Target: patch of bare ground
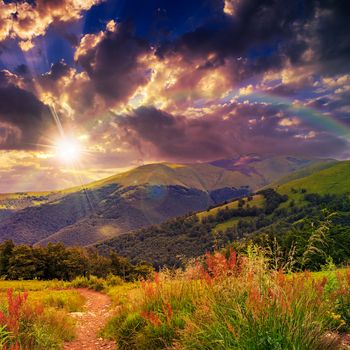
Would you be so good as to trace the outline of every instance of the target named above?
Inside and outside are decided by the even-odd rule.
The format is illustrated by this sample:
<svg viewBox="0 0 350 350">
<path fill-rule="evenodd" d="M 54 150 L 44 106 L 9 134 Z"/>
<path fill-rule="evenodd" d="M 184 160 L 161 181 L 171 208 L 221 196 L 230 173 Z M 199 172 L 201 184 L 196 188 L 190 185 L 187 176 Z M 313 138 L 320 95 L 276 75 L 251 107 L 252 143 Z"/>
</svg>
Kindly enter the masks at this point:
<svg viewBox="0 0 350 350">
<path fill-rule="evenodd" d="M 77 321 L 77 335 L 75 340 L 71 342 L 67 342 L 64 346 L 63 350 L 97 350 L 102 349 L 106 350 L 111 349 L 115 349 L 115 342 L 103 339 L 99 336 L 99 332 L 106 323 L 111 314 L 111 300 L 107 295 L 94 291 L 86 289 L 77 289 L 77 291 L 83 295 L 86 300 L 84 312 L 76 312 L 71 314 Z"/>
</svg>

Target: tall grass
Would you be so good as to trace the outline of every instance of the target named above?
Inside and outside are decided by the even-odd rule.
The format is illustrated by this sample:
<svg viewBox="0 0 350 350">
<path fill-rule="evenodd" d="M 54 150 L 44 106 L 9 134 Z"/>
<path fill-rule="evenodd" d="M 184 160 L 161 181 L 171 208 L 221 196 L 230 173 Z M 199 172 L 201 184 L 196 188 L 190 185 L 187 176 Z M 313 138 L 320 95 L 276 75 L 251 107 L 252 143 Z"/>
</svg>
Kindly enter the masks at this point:
<svg viewBox="0 0 350 350">
<path fill-rule="evenodd" d="M 0 349 L 9 350 L 19 349 L 28 350 L 34 349 L 38 350 L 59 349 L 62 347 L 64 341 L 74 339 L 75 326 L 72 319 L 68 317 L 66 310 L 61 310 L 51 307 L 44 307 L 43 303 L 36 301 L 28 302 L 28 292 L 14 294 L 13 289 L 9 289 L 7 293 L 7 302 L 1 304 L 0 319 Z"/>
<path fill-rule="evenodd" d="M 217 253 L 213 255 L 207 254 L 203 261 L 192 264 L 184 271 L 171 272 L 167 270 L 155 275 L 153 280 L 142 283 L 140 290 L 121 306 L 116 316 L 110 321 L 105 330 L 105 335 L 115 338 L 120 350 L 191 349 L 293 350 L 340 349 L 337 340 L 333 335 L 335 331 L 344 330 L 349 327 L 350 269 L 336 276 L 336 283 L 329 284 L 327 278 L 316 279 L 309 273 L 287 276 L 281 271 L 268 271 L 265 259 L 259 252 L 251 250 L 249 256 L 238 256 L 232 250 L 228 256 Z"/>
</svg>

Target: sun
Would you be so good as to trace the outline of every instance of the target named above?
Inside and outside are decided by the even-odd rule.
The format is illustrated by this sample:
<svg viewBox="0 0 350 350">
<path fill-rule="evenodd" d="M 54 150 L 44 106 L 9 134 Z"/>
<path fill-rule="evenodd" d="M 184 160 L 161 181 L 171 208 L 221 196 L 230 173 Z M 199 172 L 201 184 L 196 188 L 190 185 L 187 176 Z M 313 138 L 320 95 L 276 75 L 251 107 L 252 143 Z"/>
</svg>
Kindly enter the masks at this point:
<svg viewBox="0 0 350 350">
<path fill-rule="evenodd" d="M 56 143 L 55 145 L 56 155 L 63 163 L 72 163 L 79 160 L 81 156 L 81 146 L 77 139 L 71 138 L 64 137 L 66 138 L 59 139 Z"/>
</svg>

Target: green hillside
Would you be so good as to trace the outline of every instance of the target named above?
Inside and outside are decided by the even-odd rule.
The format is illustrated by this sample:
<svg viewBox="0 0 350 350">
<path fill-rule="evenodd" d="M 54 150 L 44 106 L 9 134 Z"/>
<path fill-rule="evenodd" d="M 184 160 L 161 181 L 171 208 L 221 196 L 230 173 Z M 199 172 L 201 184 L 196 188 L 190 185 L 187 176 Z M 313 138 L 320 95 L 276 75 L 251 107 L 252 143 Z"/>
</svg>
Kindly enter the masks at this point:
<svg viewBox="0 0 350 350">
<path fill-rule="evenodd" d="M 161 222 L 171 217 L 187 214 L 192 211 L 204 210 L 209 206 L 240 196 L 249 192 L 248 186 L 253 185 L 255 180 L 249 179 L 245 181 L 245 176 L 238 172 L 233 172 L 206 164 L 181 165 L 173 164 L 151 164 L 136 168 L 124 173 L 80 187 L 49 193 L 3 195 L 3 214 L 0 218 L 0 230 L 2 234 L 2 239 L 10 238 L 19 243 L 35 244 L 39 242 L 43 244 L 60 241 L 68 245 L 86 245 L 145 226 Z M 12 207 L 13 213 L 9 212 Z"/>
<path fill-rule="evenodd" d="M 239 202 L 238 200 L 234 200 L 234 201 L 220 205 L 202 212 L 196 213 L 197 217 L 201 220 L 211 215 L 216 215 L 219 211 L 227 208 L 230 209 L 237 209 L 239 206 Z M 245 208 L 250 207 L 248 206 L 254 207 L 252 206 L 262 207 L 264 203 L 264 197 L 261 195 L 253 195 L 253 196 L 248 198 L 248 197 L 243 198 L 243 203 L 242 207 Z"/>
<path fill-rule="evenodd" d="M 315 173 L 333 166 L 337 164 L 338 162 L 339 161 L 330 160 L 329 161 L 319 162 L 314 163 L 308 166 L 291 173 L 278 179 L 278 181 L 274 182 L 277 185 L 281 185 L 294 180 L 306 177 Z"/>
<path fill-rule="evenodd" d="M 292 200 L 305 204 L 304 196 L 309 193 L 323 195 L 329 194 L 340 195 L 350 193 L 350 161 L 338 162 L 331 161 L 323 164 L 321 163 L 314 164 L 303 169 L 295 172 L 279 180 L 280 185 L 274 185 L 275 189 L 282 195 L 287 195 L 289 199 L 286 203 L 281 203 L 281 208 L 289 207 L 291 199 Z M 231 208 L 238 208 L 238 201 L 234 201 L 225 205 L 219 206 L 209 210 L 198 213 L 198 217 L 201 219 L 210 215 L 216 215 L 218 211 L 222 210 L 226 207 Z M 215 232 L 222 231 L 236 226 L 240 218 L 233 218 L 218 224 L 214 229 Z M 245 209 L 247 205 L 261 207 L 264 205 L 264 198 L 260 195 L 254 195 L 253 200 L 249 201 L 245 198 L 244 205 Z"/>
<path fill-rule="evenodd" d="M 108 178 L 93 182 L 84 186 L 88 189 L 92 189 L 104 186 L 110 184 L 118 184 L 125 187 L 143 185 L 176 185 L 208 191 L 226 187 L 232 187 L 249 186 L 251 189 L 256 190 L 267 184 L 274 182 L 285 176 L 295 173 L 303 169 L 307 169 L 308 173 L 336 163 L 336 161 L 331 159 L 318 159 L 302 157 L 277 156 L 255 157 L 246 156 L 229 162 L 234 165 L 229 167 L 220 166 L 220 162 L 188 164 L 164 163 L 146 164 Z M 65 190 L 71 192 L 79 188 Z M 246 163 L 240 159 L 245 158 Z"/>
<path fill-rule="evenodd" d="M 343 161 L 335 164 L 329 167 L 302 178 L 296 179 L 276 187 L 279 193 L 286 194 L 292 198 L 300 198 L 302 195 L 302 190 L 306 190 L 308 193 L 327 194 L 341 194 L 350 193 L 350 161 Z"/>
<path fill-rule="evenodd" d="M 136 261 L 146 260 L 153 263 L 157 266 L 177 264 L 179 255 L 190 258 L 234 241 L 243 242 L 247 239 L 252 239 L 262 245 L 267 245 L 267 249 L 272 249 L 269 245 L 276 238 L 281 247 L 281 254 L 288 254 L 288 250 L 295 244 L 297 248 L 295 252 L 297 262 L 301 265 L 306 251 L 313 234 L 325 224 L 328 228 L 325 232 L 327 242 L 315 248 L 321 255 L 313 260 L 316 265 L 309 268 L 318 268 L 325 263 L 325 257 L 330 256 L 338 263 L 342 263 L 350 257 L 350 183 L 349 179 L 350 171 L 350 161 L 345 161 L 334 164 L 313 174 L 303 177 L 275 187 L 275 191 L 271 189 L 264 189 L 251 199 L 247 197 L 242 200 L 238 200 L 187 216 L 170 220 L 158 225 L 128 233 L 99 244 L 98 248 L 103 252 L 111 249 Z"/>
</svg>

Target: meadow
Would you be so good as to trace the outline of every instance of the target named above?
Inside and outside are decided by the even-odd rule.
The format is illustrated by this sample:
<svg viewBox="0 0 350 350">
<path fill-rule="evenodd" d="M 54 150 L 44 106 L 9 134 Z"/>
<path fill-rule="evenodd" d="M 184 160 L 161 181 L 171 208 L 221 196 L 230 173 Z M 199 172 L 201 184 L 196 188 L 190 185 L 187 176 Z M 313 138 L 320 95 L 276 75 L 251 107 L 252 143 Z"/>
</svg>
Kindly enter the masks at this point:
<svg viewBox="0 0 350 350">
<path fill-rule="evenodd" d="M 65 341 L 72 340 L 75 336 L 75 321 L 69 315 L 70 312 L 82 311 L 85 300 L 76 290 L 70 289 L 61 289 L 69 287 L 68 282 L 56 281 L 0 281 L 0 349 L 29 349 L 43 350 L 52 349 L 61 349 Z"/>
<path fill-rule="evenodd" d="M 109 322 L 104 330 L 104 336 L 115 339 L 119 350 L 154 350 L 158 349 L 189 350 L 209 349 L 214 350 L 227 349 L 262 350 L 288 350 L 345 349 L 343 338 L 350 328 L 350 269 L 332 270 L 315 273 L 308 272 L 289 274 L 267 268 L 268 264 L 265 257 L 253 247 L 247 256 L 237 256 L 233 250 L 226 255 L 221 253 L 207 254 L 201 262 L 194 262 L 185 270 L 172 271 L 168 270 L 155 274 L 153 280 L 132 285 L 114 287 L 108 291 L 118 306 L 118 312 Z"/>
<path fill-rule="evenodd" d="M 333 350 L 347 349 L 344 339 L 350 330 L 350 268 L 336 269 L 333 264 L 326 265 L 323 271 L 286 273 L 281 270 L 273 269 L 265 251 L 257 246 L 251 245 L 245 254 L 238 254 L 232 249 L 211 253 L 190 262 L 186 268 L 175 270 L 164 269 L 145 280 L 125 282 L 119 277 L 110 275 L 106 278 L 90 277 L 78 277 L 69 282 L 56 280 L 50 281 L 0 281 L 0 349 L 10 350 L 18 349 L 29 350 L 62 349 L 65 341 L 75 339 L 76 325 L 69 312 L 84 311 L 84 299 L 77 288 L 88 288 L 108 294 L 112 300 L 113 314 L 98 336 L 115 341 L 117 350 L 193 350 L 201 349 L 216 350 L 232 349 L 243 350 Z"/>
</svg>

